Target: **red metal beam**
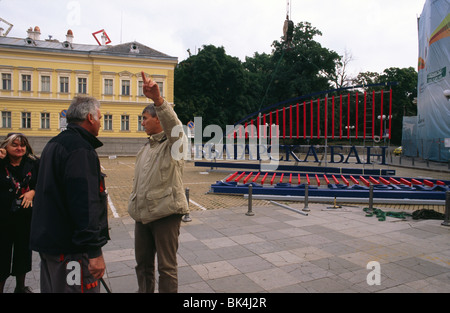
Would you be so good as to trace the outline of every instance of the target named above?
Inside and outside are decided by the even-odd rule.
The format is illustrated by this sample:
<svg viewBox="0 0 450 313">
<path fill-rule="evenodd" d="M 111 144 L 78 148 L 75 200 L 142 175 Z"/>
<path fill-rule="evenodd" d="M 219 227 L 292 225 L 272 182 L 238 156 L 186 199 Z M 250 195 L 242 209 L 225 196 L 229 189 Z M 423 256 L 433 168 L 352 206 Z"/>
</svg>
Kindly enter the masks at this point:
<svg viewBox="0 0 450 313">
<path fill-rule="evenodd" d="M 359 186 L 359 182 L 351 175 L 350 176 L 351 181 L 352 180 L 354 184 L 358 184 Z"/>
<path fill-rule="evenodd" d="M 244 172 L 238 176 L 235 180 L 237 182 L 239 182 L 241 178 L 245 175 L 245 172 Z"/>
<path fill-rule="evenodd" d="M 246 177 L 243 182 L 245 185 L 249 179 L 250 179 L 253 174 L 253 172 L 250 172 Z"/>
<path fill-rule="evenodd" d="M 261 184 L 265 184 L 264 183 L 268 175 L 268 173 L 266 173 L 261 181 Z"/>
<path fill-rule="evenodd" d="M 238 173 L 239 172 L 236 172 L 230 176 L 226 179 L 226 182 L 228 182 L 232 180 Z"/>
<path fill-rule="evenodd" d="M 359 177 L 360 179 L 365 185 L 369 186 L 371 184 L 362 176 Z"/>
<path fill-rule="evenodd" d="M 342 175 L 341 174 L 341 178 L 346 185 L 349 186 L 349 183 L 347 179 Z"/>
</svg>

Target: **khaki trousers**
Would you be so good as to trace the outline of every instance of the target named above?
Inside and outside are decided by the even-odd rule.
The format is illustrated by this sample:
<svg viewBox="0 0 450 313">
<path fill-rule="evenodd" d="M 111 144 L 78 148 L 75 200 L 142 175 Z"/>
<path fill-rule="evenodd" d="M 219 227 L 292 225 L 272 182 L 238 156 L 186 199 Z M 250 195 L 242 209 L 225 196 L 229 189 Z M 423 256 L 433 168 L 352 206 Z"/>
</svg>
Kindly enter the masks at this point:
<svg viewBox="0 0 450 313">
<path fill-rule="evenodd" d="M 155 290 L 155 255 L 157 256 L 157 260 L 159 276 L 159 293 L 174 293 L 178 292 L 178 277 L 177 260 L 178 240 L 182 215 L 175 214 L 146 224 L 136 222 L 135 227 L 135 243 L 136 271 L 139 289 L 138 292 L 143 293 L 153 293 Z"/>
</svg>

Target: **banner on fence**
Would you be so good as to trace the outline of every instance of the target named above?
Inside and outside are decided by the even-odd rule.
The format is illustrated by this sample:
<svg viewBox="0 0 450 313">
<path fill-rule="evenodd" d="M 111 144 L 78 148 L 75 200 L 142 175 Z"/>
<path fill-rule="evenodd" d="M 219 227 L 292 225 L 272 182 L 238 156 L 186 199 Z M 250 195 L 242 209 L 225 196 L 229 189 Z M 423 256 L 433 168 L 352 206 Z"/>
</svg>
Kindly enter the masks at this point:
<svg viewBox="0 0 450 313">
<path fill-rule="evenodd" d="M 422 158 L 439 161 L 450 159 L 449 149 L 443 144 L 435 144 L 445 141 L 445 138 L 450 138 L 450 101 L 446 96 L 446 91 L 450 91 L 450 2 L 445 0 L 427 0 L 425 4 L 421 15 L 418 22 L 419 55 L 418 70 L 418 103 L 417 136 L 418 141 L 423 142 L 423 148 L 419 149 L 419 153 L 423 153 Z"/>
</svg>

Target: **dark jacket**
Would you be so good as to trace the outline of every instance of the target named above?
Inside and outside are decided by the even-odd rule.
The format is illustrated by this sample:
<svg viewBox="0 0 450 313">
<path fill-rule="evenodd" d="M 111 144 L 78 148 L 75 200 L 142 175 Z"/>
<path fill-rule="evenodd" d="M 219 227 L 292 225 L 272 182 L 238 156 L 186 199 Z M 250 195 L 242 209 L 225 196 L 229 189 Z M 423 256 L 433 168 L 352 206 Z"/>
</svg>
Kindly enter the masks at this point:
<svg viewBox="0 0 450 313">
<path fill-rule="evenodd" d="M 18 199 L 21 195 L 29 190 L 35 190 L 38 173 L 39 161 L 38 159 L 34 160 L 28 157 L 23 157 L 19 166 L 13 167 L 10 163 L 7 157 L 0 160 L 0 222 L 7 222 L 12 213 L 11 208 L 14 199 Z M 14 182 L 20 183 L 20 190 L 17 191 Z M 31 212 L 30 208 L 21 210 L 28 210 Z"/>
<path fill-rule="evenodd" d="M 38 179 L 34 204 L 31 231 L 31 248 L 36 251 L 53 255 L 77 253 L 88 253 L 89 258 L 94 258 L 101 255 L 101 247 L 105 245 L 109 239 L 107 213 L 107 197 L 104 182 L 104 176 L 101 172 L 99 159 L 95 149 L 103 145 L 98 139 L 83 128 L 74 124 L 69 124 L 67 129 L 49 141 L 42 152 Z"/>
</svg>

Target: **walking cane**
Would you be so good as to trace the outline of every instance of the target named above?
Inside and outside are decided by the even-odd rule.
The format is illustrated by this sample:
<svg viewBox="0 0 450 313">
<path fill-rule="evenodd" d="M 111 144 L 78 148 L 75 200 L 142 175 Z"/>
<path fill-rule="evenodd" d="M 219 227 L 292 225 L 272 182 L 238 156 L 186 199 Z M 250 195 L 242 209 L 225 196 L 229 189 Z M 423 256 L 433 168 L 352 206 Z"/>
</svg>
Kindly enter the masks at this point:
<svg viewBox="0 0 450 313">
<path fill-rule="evenodd" d="M 107 293 L 111 293 L 111 291 L 106 284 L 103 278 L 100 278 L 100 281 L 103 286 L 107 292 Z"/>
</svg>

